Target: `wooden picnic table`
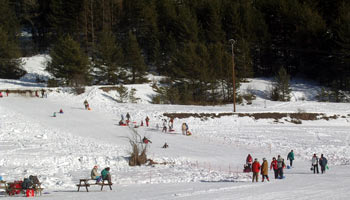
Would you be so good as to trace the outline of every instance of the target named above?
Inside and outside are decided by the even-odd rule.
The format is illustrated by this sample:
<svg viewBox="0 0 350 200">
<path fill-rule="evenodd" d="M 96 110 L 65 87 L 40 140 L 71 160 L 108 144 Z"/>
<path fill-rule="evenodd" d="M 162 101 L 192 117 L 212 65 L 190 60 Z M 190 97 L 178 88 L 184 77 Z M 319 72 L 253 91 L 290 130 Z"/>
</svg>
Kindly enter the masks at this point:
<svg viewBox="0 0 350 200">
<path fill-rule="evenodd" d="M 101 183 L 97 183 L 95 179 L 79 179 L 79 184 L 77 184 L 78 189 L 78 193 L 80 191 L 80 187 L 85 187 L 87 192 L 89 192 L 88 187 L 90 187 L 92 185 L 100 185 L 101 187 L 101 192 L 103 189 L 104 185 L 108 185 L 111 191 L 112 189 L 111 185 L 114 183 L 109 183 L 108 180 L 102 180 L 102 182 Z M 89 183 L 89 181 L 95 181 L 95 183 Z M 107 183 L 104 182 L 107 181 Z"/>
</svg>

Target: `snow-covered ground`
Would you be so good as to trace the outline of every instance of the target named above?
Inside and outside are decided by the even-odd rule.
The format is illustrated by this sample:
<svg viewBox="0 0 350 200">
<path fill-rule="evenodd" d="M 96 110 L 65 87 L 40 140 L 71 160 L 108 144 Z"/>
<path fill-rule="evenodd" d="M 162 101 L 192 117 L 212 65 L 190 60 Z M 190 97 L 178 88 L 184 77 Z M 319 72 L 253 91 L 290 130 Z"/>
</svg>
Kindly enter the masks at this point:
<svg viewBox="0 0 350 200">
<path fill-rule="evenodd" d="M 42 199 L 202 199 L 206 200 L 217 199 L 349 199 L 350 174 L 349 170 L 350 160 L 350 105 L 342 103 L 320 103 L 313 101 L 318 86 L 301 82 L 293 82 L 293 102 L 274 102 L 266 100 L 268 88 L 271 83 L 270 79 L 254 79 L 242 85 L 241 90 L 250 90 L 257 94 L 257 98 L 252 105 L 237 105 L 237 111 L 242 113 L 265 112 L 311 112 L 324 113 L 330 116 L 336 114 L 343 116 L 337 119 L 309 121 L 302 121 L 302 124 L 294 124 L 282 119 L 277 122 L 272 119 L 255 120 L 248 117 L 229 116 L 204 120 L 192 117 L 187 119 L 175 119 L 174 123 L 175 133 L 163 133 L 155 125 L 161 126 L 164 112 L 188 113 L 213 113 L 232 112 L 232 105 L 216 106 L 199 106 L 155 105 L 149 103 L 153 92 L 149 84 L 126 86 L 137 89 L 136 96 L 140 98 L 140 104 L 116 103 L 116 92 L 103 92 L 98 86 L 88 87 L 85 93 L 76 96 L 58 88 L 49 93 L 47 98 L 23 97 L 12 95 L 0 99 L 0 175 L 7 181 L 19 180 L 32 174 L 38 175 L 45 188 Z M 264 157 L 270 162 L 273 157 L 279 155 L 285 158 L 290 149 L 294 150 L 296 158 L 293 169 L 285 169 L 286 179 L 280 180 L 273 179 L 273 172 L 269 172 L 270 182 L 251 183 L 251 173 L 241 173 L 248 152 L 261 162 Z M 158 162 L 167 162 L 168 164 L 151 166 L 129 167 L 127 158 L 131 149 L 128 140 L 132 132 L 130 128 L 117 125 L 121 115 L 129 112 L 133 121 L 139 124 L 146 116 L 150 116 L 150 127 L 140 127 L 136 129 L 140 135 L 150 138 L 152 142 L 149 146 L 148 157 Z M 114 183 L 112 192 L 106 188 L 101 193 L 98 186 L 91 186 L 89 194 L 82 188 L 81 192 L 76 192 L 78 179 L 89 177 L 93 165 L 98 165 L 101 170 L 108 165 L 111 169 L 112 179 Z M 323 154 L 328 158 L 330 170 L 325 174 L 313 174 L 310 170 L 312 153 Z M 45 87 L 32 82 L 32 77 L 20 81 L 0 80 L 0 89 Z M 28 63 L 40 63 L 44 56 L 28 58 L 26 69 L 36 77 L 36 73 L 48 77 L 43 67 L 39 69 Z M 193 136 L 185 136 L 181 134 L 181 124 L 184 122 L 188 123 Z M 92 111 L 83 110 L 83 102 L 86 98 L 89 101 Z M 61 108 L 65 113 L 51 116 Z M 170 147 L 166 149 L 161 148 L 166 141 Z"/>
</svg>

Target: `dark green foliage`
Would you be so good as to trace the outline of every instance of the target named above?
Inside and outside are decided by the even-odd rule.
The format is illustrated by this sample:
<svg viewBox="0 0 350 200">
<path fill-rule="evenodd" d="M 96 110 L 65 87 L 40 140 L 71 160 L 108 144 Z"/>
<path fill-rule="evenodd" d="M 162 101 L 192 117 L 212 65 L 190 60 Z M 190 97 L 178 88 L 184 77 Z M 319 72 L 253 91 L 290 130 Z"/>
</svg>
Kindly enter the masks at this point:
<svg viewBox="0 0 350 200">
<path fill-rule="evenodd" d="M 98 40 L 96 47 L 96 52 L 94 62 L 96 68 L 98 69 L 97 74 L 97 79 L 99 83 L 110 84 L 112 85 L 120 82 L 121 67 L 123 63 L 123 56 L 121 46 L 117 43 L 115 35 L 111 32 L 104 32 L 99 35 Z"/>
<path fill-rule="evenodd" d="M 350 3 L 345 0 L 227 0 L 63 0 L 1 0 L 0 5 L 0 25 L 7 36 L 7 43 L 14 50 L 20 44 L 21 51 L 26 54 L 48 51 L 64 34 L 69 34 L 84 50 L 99 71 L 92 74 L 95 83 L 103 84 L 142 83 L 147 72 L 154 72 L 160 75 L 170 76 L 173 82 L 168 85 L 169 93 L 179 95 L 173 102 L 182 103 L 213 103 L 232 102 L 232 63 L 230 39 L 234 39 L 236 43 L 234 47 L 236 80 L 244 80 L 249 77 L 260 76 L 273 76 L 283 65 L 292 77 L 298 75 L 318 81 L 328 87 L 334 87 L 338 90 L 350 91 L 350 11 Z M 18 38 L 20 27 L 33 35 L 31 40 L 25 42 L 24 37 Z M 15 73 L 13 77 L 17 77 L 22 73 Z"/>
<path fill-rule="evenodd" d="M 17 39 L 19 24 L 15 15 L 15 14 L 11 8 L 8 0 L 2 0 L 0 3 L 0 45 L 0 78 L 4 78 L 15 79 L 20 77 L 24 75 L 25 73 L 21 66 L 22 62 L 19 58 L 20 56 L 20 50 Z"/>
<path fill-rule="evenodd" d="M 80 48 L 79 44 L 75 41 L 68 35 L 59 39 L 53 48 L 50 52 L 50 55 L 52 59 L 48 64 L 47 69 L 54 77 L 63 80 L 62 85 L 73 86 L 77 86 L 89 84 L 89 77 L 90 63 L 88 58 Z"/>
<path fill-rule="evenodd" d="M 290 99 L 290 93 L 291 91 L 289 81 L 290 81 L 290 77 L 284 67 L 281 67 L 276 76 L 275 75 L 275 80 L 271 93 L 271 99 L 275 101 L 289 101 Z"/>
<path fill-rule="evenodd" d="M 130 31 L 128 34 L 127 42 L 126 42 L 124 50 L 124 67 L 131 71 L 131 83 L 141 83 L 145 81 L 145 78 L 144 78 L 146 70 L 146 66 L 143 58 L 135 35 Z"/>
</svg>

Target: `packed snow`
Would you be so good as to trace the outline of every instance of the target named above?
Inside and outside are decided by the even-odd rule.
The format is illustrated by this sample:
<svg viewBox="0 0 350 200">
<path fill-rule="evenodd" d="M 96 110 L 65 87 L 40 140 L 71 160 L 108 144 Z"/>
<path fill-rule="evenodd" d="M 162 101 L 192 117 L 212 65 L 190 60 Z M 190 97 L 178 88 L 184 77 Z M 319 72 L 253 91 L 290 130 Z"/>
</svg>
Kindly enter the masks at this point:
<svg viewBox="0 0 350 200">
<path fill-rule="evenodd" d="M 76 96 L 64 88 L 53 88 L 47 94 L 47 98 L 40 98 L 11 94 L 0 99 L 0 176 L 7 181 L 21 180 L 30 175 L 38 175 L 45 189 L 41 199 L 197 199 L 325 199 L 348 199 L 350 179 L 349 167 L 350 163 L 350 106 L 345 103 L 321 103 L 314 101 L 319 86 L 301 81 L 292 81 L 292 102 L 273 102 L 266 99 L 272 79 L 251 79 L 241 85 L 241 92 L 250 91 L 258 96 L 251 105 L 237 105 L 237 113 L 270 112 L 308 112 L 323 113 L 329 116 L 340 115 L 337 119 L 305 121 L 300 124 L 291 123 L 289 118 L 279 120 L 232 116 L 202 119 L 192 117 L 185 119 L 175 118 L 174 123 L 175 132 L 163 133 L 160 128 L 164 113 L 232 113 L 233 105 L 213 106 L 151 105 L 151 96 L 155 94 L 150 84 L 126 85 L 130 89 L 134 87 L 137 91 L 138 103 L 118 103 L 116 91 L 104 92 L 97 86 L 87 87 L 85 93 Z M 272 158 L 281 155 L 285 160 L 290 149 L 294 150 L 296 159 L 291 169 L 285 169 L 286 179 L 279 180 L 273 179 L 273 172 L 269 171 L 270 182 L 251 182 L 252 173 L 242 173 L 246 157 L 249 153 L 261 163 L 264 157 L 270 163 Z M 18 81 L 0 79 L 0 90 L 13 89 L 44 89 L 45 84 L 36 84 L 33 77 L 50 78 L 43 64 L 48 58 L 44 55 L 26 58 L 26 68 L 30 74 Z M 129 142 L 134 124 L 139 125 L 147 116 L 150 118 L 150 127 L 141 126 L 135 129 L 141 136 L 145 136 L 153 142 L 148 145 L 148 158 L 160 163 L 152 166 L 129 167 L 128 160 L 131 149 Z M 83 187 L 79 193 L 76 186 L 81 178 L 88 178 L 94 165 L 98 165 L 100 170 L 108 166 L 111 168 L 113 191 L 106 187 L 102 192 L 98 186 L 90 186 L 88 194 Z M 311 157 L 315 153 L 319 156 L 322 152 L 328 160 L 329 170 L 324 174 L 314 174 L 310 171 Z M 133 123 L 130 127 L 119 126 L 118 122 L 129 111 Z M 181 134 L 181 125 L 185 121 L 193 135 L 189 137 Z M 83 103 L 86 98 L 92 110 L 85 110 Z M 170 146 L 165 149 L 161 148 L 165 142 Z M 4 192 L 0 193 L 4 199 L 9 198 Z M 65 113 L 57 113 L 61 108 Z"/>
</svg>

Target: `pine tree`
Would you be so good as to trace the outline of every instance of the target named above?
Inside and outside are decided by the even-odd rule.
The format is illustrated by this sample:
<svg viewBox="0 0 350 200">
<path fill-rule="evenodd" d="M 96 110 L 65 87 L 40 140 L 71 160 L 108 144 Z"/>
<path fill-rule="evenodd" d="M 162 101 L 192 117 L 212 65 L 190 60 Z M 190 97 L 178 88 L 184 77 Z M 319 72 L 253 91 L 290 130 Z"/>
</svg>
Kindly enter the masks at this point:
<svg viewBox="0 0 350 200">
<path fill-rule="evenodd" d="M 95 60 L 94 62 L 96 66 L 99 70 L 98 73 L 98 77 L 99 81 L 108 84 L 116 84 L 120 82 L 119 75 L 123 61 L 123 57 L 122 50 L 119 44 L 117 43 L 115 35 L 111 32 L 104 31 L 99 34 L 97 43 L 96 48 Z"/>
<path fill-rule="evenodd" d="M 126 44 L 124 50 L 124 66 L 131 71 L 132 75 L 131 79 L 132 77 L 131 83 L 135 84 L 136 83 L 140 83 L 144 82 L 144 79 L 146 68 L 143 57 L 142 57 L 140 49 L 135 35 L 130 31 L 128 35 L 127 43 Z"/>
<path fill-rule="evenodd" d="M 275 81 L 274 86 L 272 90 L 272 95 L 271 93 L 272 100 L 279 101 L 289 101 L 290 99 L 290 91 L 291 93 L 290 85 L 289 80 L 290 82 L 290 77 L 284 67 L 281 67 L 276 76 L 275 77 Z"/>
<path fill-rule="evenodd" d="M 4 78 L 15 79 L 20 77 L 24 75 L 25 73 L 21 66 L 22 62 L 19 58 L 20 56 L 20 51 L 18 43 L 17 44 L 18 40 L 17 36 L 19 31 L 19 25 L 15 14 L 9 5 L 9 0 L 2 0 L 0 3 L 0 14 L 1 12 L 0 19 L 1 23 L 0 24 L 0 78 Z"/>
<path fill-rule="evenodd" d="M 51 73 L 54 77 L 63 80 L 63 85 L 74 86 L 79 86 L 89 84 L 89 77 L 90 65 L 88 57 L 84 53 L 81 49 L 79 43 L 75 42 L 69 35 L 64 37 L 59 38 L 59 39 L 53 48 L 50 52 L 50 55 L 52 59 L 48 64 L 47 71 Z"/>
</svg>

